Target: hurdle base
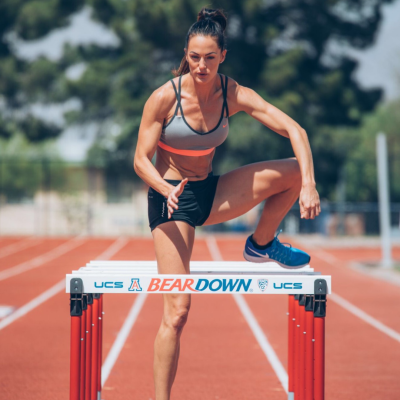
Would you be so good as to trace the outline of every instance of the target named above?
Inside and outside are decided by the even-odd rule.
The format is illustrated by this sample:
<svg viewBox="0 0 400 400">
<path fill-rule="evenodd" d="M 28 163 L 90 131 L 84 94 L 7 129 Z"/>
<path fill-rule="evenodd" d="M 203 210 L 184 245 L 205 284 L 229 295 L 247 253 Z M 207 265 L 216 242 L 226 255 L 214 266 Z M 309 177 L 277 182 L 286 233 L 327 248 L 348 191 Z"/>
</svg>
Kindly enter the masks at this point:
<svg viewBox="0 0 400 400">
<path fill-rule="evenodd" d="M 288 400 L 294 400 L 295 399 L 294 392 L 288 392 Z"/>
</svg>

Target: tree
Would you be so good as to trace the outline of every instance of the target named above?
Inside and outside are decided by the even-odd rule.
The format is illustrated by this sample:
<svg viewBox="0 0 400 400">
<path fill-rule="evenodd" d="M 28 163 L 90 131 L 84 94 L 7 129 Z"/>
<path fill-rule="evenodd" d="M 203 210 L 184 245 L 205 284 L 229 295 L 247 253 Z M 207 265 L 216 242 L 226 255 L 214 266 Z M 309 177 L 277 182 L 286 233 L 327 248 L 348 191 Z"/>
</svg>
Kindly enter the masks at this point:
<svg viewBox="0 0 400 400">
<path fill-rule="evenodd" d="M 243 2 L 214 1 L 209 7 L 221 7 L 228 12 L 228 58 L 221 67 L 221 71 L 246 86 L 252 87 L 266 99 L 288 113 L 307 130 L 312 146 L 321 196 L 329 196 L 336 182 L 338 168 L 345 160 L 342 154 L 333 150 L 328 144 L 335 140 L 331 127 L 342 126 L 357 126 L 364 114 L 372 111 L 381 97 L 381 89 L 365 90 L 360 88 L 353 76 L 357 63 L 344 55 L 330 54 L 327 48 L 328 43 L 344 44 L 364 48 L 372 44 L 381 19 L 381 6 L 390 1 L 305 1 L 282 2 L 249 1 Z M 121 41 L 120 52 L 114 53 L 120 62 L 112 64 L 119 67 L 113 70 L 114 84 L 110 91 L 108 105 L 115 106 L 114 115 L 118 113 L 122 121 L 131 119 L 130 115 L 140 115 L 144 102 L 155 88 L 171 78 L 170 69 L 178 64 L 183 54 L 184 40 L 188 27 L 195 21 L 197 13 L 203 4 L 199 1 L 173 0 L 166 2 L 160 0 L 127 2 L 116 6 L 113 1 L 92 1 L 95 17 L 103 23 L 113 27 Z M 293 155 L 289 142 L 255 122 L 245 115 L 238 115 L 232 118 L 230 139 L 216 152 L 215 169 L 220 172 L 245 163 L 271 158 L 279 158 Z M 137 125 L 133 123 L 116 142 L 116 149 L 131 152 L 136 141 Z M 134 97 L 135 101 L 125 101 Z"/>
<path fill-rule="evenodd" d="M 65 166 L 65 162 L 58 156 L 56 147 L 54 141 L 48 140 L 32 144 L 27 139 L 22 132 L 16 132 L 7 140 L 0 137 L 0 203 L 5 202 L 11 202 L 30 201 L 38 191 L 66 191 L 71 189 L 71 185 L 67 188 L 67 172 Z"/>
<path fill-rule="evenodd" d="M 359 128 L 355 129 L 351 132 L 342 132 L 342 137 L 351 135 L 354 139 L 352 144 L 348 148 L 348 154 L 345 162 L 346 180 L 346 196 L 349 201 L 378 201 L 377 183 L 376 138 L 377 132 L 384 132 L 387 138 L 388 156 L 390 202 L 400 202 L 400 182 L 398 178 L 398 171 L 400 171 L 400 136 L 398 130 L 400 123 L 400 99 L 380 106 L 371 114 L 365 117 Z"/>
<path fill-rule="evenodd" d="M 64 72 L 62 66 L 41 57 L 32 63 L 23 60 L 17 57 L 12 48 L 11 36 L 16 36 L 22 39 L 31 40 L 42 37 L 54 29 L 66 25 L 68 21 L 68 16 L 80 9 L 83 5 L 83 0 L 35 0 L 29 1 L 11 0 L 0 2 L 0 137 L 9 138 L 16 132 L 22 130 L 30 141 L 35 142 L 58 136 L 62 129 L 55 124 L 44 121 L 35 117 L 29 110 L 29 106 L 33 103 L 39 102 L 44 104 L 54 102 L 60 90 L 59 86 L 60 78 Z"/>
<path fill-rule="evenodd" d="M 333 127 L 354 127 L 359 125 L 364 114 L 372 111 L 381 98 L 381 89 L 366 90 L 359 87 L 353 76 L 357 62 L 342 54 L 330 52 L 331 44 L 365 48 L 373 43 L 381 18 L 381 6 L 393 0 L 343 0 L 235 1 L 220 0 L 209 3 L 210 8 L 223 8 L 228 14 L 228 57 L 220 70 L 245 86 L 251 87 L 267 100 L 289 114 L 307 130 L 312 146 L 320 194 L 324 197 L 329 196 L 336 181 L 338 167 L 346 161 L 342 154 L 328 145 L 335 141 Z M 184 39 L 187 31 L 204 3 L 196 0 L 87 0 L 85 4 L 90 5 L 95 19 L 112 30 L 120 41 L 117 47 L 92 45 L 67 47 L 61 60 L 55 63 L 45 59 L 37 60 L 37 78 L 32 81 L 30 86 L 15 76 L 26 76 L 27 67 L 8 53 L 5 57 L 12 65 L 10 79 L 2 81 L 9 104 L 17 100 L 17 93 L 26 93 L 26 98 L 61 102 L 73 97 L 79 99 L 82 108 L 67 115 L 69 123 L 95 122 L 99 128 L 99 139 L 89 157 L 89 163 L 101 153 L 107 169 L 128 177 L 133 177 L 132 158 L 143 106 L 152 91 L 172 77 L 170 70 L 178 65 L 183 55 Z M 238 114 L 232 118 L 230 138 L 218 149 L 214 167 L 219 172 L 250 162 L 293 155 L 289 142 L 247 116 Z M 82 7 L 83 1 L 51 0 L 51 7 L 44 7 L 45 0 L 28 2 L 16 1 L 17 7 L 5 6 L 7 13 L 7 32 L 13 29 L 19 35 L 26 38 L 39 37 L 55 27 L 66 23 L 68 15 Z M 85 65 L 84 73 L 77 79 L 71 80 L 63 73 L 70 67 L 77 64 Z M 110 135 L 108 127 L 118 126 L 118 134 Z M 45 91 L 39 84 L 43 79 L 47 82 Z"/>
</svg>

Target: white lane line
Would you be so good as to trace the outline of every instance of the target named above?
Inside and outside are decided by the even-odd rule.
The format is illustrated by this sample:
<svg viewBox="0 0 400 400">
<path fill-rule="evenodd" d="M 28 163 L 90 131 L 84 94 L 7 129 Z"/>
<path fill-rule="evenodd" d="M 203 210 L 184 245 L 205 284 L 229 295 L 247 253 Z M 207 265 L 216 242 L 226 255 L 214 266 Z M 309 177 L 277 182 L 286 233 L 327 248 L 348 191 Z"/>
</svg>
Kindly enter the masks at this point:
<svg viewBox="0 0 400 400">
<path fill-rule="evenodd" d="M 61 281 L 35 298 L 19 308 L 14 312 L 0 321 L 0 330 L 1 330 L 16 320 L 25 315 L 64 289 L 65 291 L 65 277 Z M 117 239 L 106 251 L 113 247 L 114 252 L 109 252 L 108 254 L 114 255 L 118 250 L 115 244 L 121 239 Z M 104 251 L 100 256 L 104 254 Z"/>
<path fill-rule="evenodd" d="M 345 299 L 335 293 L 328 296 L 328 300 L 331 300 L 339 305 L 351 313 L 372 326 L 400 343 L 400 333 L 390 328 L 354 305 Z"/>
<path fill-rule="evenodd" d="M 34 309 L 44 302 L 52 297 L 63 289 L 65 289 L 65 279 L 62 280 L 55 285 L 38 296 L 18 309 L 14 312 L 0 321 L 0 330 L 1 330 Z"/>
<path fill-rule="evenodd" d="M 147 294 L 139 294 L 132 307 L 108 354 L 106 359 L 102 366 L 102 377 L 101 388 L 105 384 L 118 357 L 139 314 L 145 301 Z M 112 245 L 96 258 L 98 260 L 108 260 L 129 242 L 128 238 L 121 237 L 112 244 Z"/>
<path fill-rule="evenodd" d="M 267 358 L 278 378 L 284 390 L 288 393 L 288 376 L 285 369 L 279 359 L 257 321 L 250 309 L 247 303 L 242 295 L 238 294 L 232 294 L 241 312 L 251 329 L 254 335 L 260 346 Z"/>
<path fill-rule="evenodd" d="M 340 267 L 345 264 L 352 269 L 368 277 L 388 282 L 396 286 L 400 286 L 400 275 L 391 269 L 377 268 L 370 268 L 366 266 L 361 262 L 351 261 L 343 261 L 331 254 L 326 251 L 320 249 L 312 253 L 317 257 L 335 267 Z"/>
<path fill-rule="evenodd" d="M 3 251 L 7 251 L 10 249 L 12 250 L 15 246 L 19 246 L 22 243 L 26 243 L 24 242 L 29 241 L 35 239 L 35 237 L 33 236 L 29 236 L 27 237 L 23 237 L 18 239 L 14 242 L 10 244 L 3 247 L 0 247 L 0 253 L 1 255 Z M 1 246 L 1 241 L 0 244 Z"/>
<path fill-rule="evenodd" d="M 319 249 L 313 252 L 313 254 L 317 256 L 319 258 L 326 261 L 330 264 L 336 267 L 340 267 L 340 264 L 346 262 L 340 260 L 331 254 L 321 249 Z"/>
<path fill-rule="evenodd" d="M 216 240 L 214 236 L 208 236 L 206 239 L 206 243 L 209 251 L 214 261 L 223 261 L 223 258 Z"/>
<path fill-rule="evenodd" d="M 103 386 L 107 380 L 114 365 L 125 343 L 132 328 L 135 323 L 138 316 L 142 308 L 148 294 L 143 293 L 138 295 L 121 329 L 118 334 L 117 338 L 114 342 L 102 367 L 102 379 L 101 386 Z"/>
<path fill-rule="evenodd" d="M 80 238 L 73 238 L 52 250 L 31 260 L 24 262 L 13 267 L 7 269 L 0 272 L 0 281 L 4 280 L 21 273 L 41 266 L 46 263 L 53 260 L 79 246 L 83 244 L 87 240 Z"/>
<path fill-rule="evenodd" d="M 400 342 L 400 333 L 387 326 L 367 313 L 344 298 L 337 294 L 332 292 L 332 294 L 328 296 L 328 301 L 331 300 L 343 308 L 388 336 L 399 342 Z M 337 267 L 341 261 L 334 256 L 324 251 L 318 250 L 317 255 L 321 260 L 326 262 L 331 265 Z M 318 253 L 323 254 L 323 256 L 318 255 Z"/>
<path fill-rule="evenodd" d="M 4 305 L 0 305 L 0 319 L 1 319 L 11 314 L 15 309 L 15 307 L 11 306 Z"/>
<path fill-rule="evenodd" d="M 98 260 L 108 260 L 112 257 L 122 248 L 127 244 L 128 240 L 127 238 L 121 237 L 120 237 L 110 246 L 101 254 L 95 259 Z"/>
<path fill-rule="evenodd" d="M 0 258 L 2 258 L 8 256 L 24 249 L 26 249 L 35 245 L 36 245 L 43 241 L 36 238 L 28 238 L 19 241 L 1 249 L 0 250 Z"/>
<path fill-rule="evenodd" d="M 268 340 L 265 334 L 259 325 L 243 296 L 239 294 L 233 294 L 234 299 L 238 306 L 243 316 L 248 324 L 261 348 L 266 356 L 271 366 L 276 374 L 284 389 L 288 394 L 288 376 L 285 369 L 279 359 Z M 209 251 L 214 261 L 220 261 L 223 259 L 217 243 L 215 237 L 211 236 L 206 241 Z"/>
</svg>

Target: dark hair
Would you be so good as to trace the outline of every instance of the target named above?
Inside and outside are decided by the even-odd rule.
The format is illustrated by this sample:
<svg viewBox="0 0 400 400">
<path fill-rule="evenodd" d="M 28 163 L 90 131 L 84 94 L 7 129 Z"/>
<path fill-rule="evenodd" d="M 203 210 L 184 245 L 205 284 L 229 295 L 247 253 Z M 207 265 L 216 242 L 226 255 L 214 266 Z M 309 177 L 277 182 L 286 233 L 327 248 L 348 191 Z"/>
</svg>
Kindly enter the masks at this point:
<svg viewBox="0 0 400 400">
<path fill-rule="evenodd" d="M 219 9 L 215 10 L 206 8 L 202 8 L 198 14 L 197 21 L 190 27 L 185 39 L 185 48 L 187 49 L 190 38 L 197 35 L 215 37 L 219 48 L 223 51 L 226 47 L 226 39 L 224 33 L 227 23 L 227 19 L 222 10 Z M 182 59 L 181 63 L 178 69 L 171 70 L 175 77 L 189 73 L 189 65 L 186 59 L 186 54 Z"/>
</svg>

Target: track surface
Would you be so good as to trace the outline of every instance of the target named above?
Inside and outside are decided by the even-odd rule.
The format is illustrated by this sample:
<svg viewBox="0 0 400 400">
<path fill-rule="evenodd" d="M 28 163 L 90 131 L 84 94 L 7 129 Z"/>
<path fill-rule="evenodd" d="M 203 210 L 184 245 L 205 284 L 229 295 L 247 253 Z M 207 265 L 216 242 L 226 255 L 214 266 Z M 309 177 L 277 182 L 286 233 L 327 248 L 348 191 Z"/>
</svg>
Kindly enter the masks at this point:
<svg viewBox="0 0 400 400">
<path fill-rule="evenodd" d="M 172 395 L 173 400 L 238 399 L 250 400 L 255 399 L 284 400 L 288 396 L 231 295 L 193 295 L 189 320 L 182 337 L 181 359 Z M 45 400 L 69 399 L 69 337 L 70 333 L 69 296 L 61 288 L 57 293 L 17 319 L 2 328 L 0 318 L 0 400 L 40 399 Z M 400 342 L 348 311 L 328 296 L 326 328 L 326 399 L 394 400 L 400 397 Z M 26 266 L 21 272 L 0 281 L 0 304 L 20 308 L 65 278 L 65 274 L 104 254 L 110 248 L 113 260 L 135 259 L 140 260 L 155 260 L 152 239 L 134 238 L 116 243 L 116 239 L 81 238 L 72 249 L 50 260 L 43 257 L 35 264 L 29 262 L 66 244 L 72 238 L 42 239 L 25 249 L 27 238 L 1 238 L 0 240 L 0 251 L 9 249 L 10 254 L 0 258 L 0 273 L 22 265 Z M 334 292 L 400 335 L 400 287 L 363 274 L 348 267 L 348 261 L 379 260 L 379 249 L 315 249 L 298 246 L 312 254 L 311 264 L 314 269 L 332 275 L 332 284 Z M 162 305 L 161 295 L 149 295 L 103 388 L 102 399 L 107 400 L 154 400 L 152 373 L 153 342 L 161 319 Z M 244 298 L 283 365 L 287 369 L 287 296 L 248 295 Z M 104 297 L 104 324 L 103 363 L 137 296 L 110 294 Z M 242 260 L 243 237 L 216 237 L 217 248 L 224 260 Z M 211 260 L 215 257 L 205 239 L 196 239 L 192 260 Z M 394 255 L 400 259 L 400 249 L 396 248 Z M 14 251 L 19 242 L 21 251 Z"/>
</svg>

